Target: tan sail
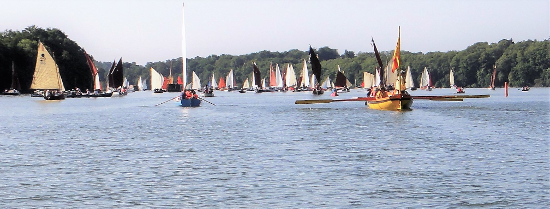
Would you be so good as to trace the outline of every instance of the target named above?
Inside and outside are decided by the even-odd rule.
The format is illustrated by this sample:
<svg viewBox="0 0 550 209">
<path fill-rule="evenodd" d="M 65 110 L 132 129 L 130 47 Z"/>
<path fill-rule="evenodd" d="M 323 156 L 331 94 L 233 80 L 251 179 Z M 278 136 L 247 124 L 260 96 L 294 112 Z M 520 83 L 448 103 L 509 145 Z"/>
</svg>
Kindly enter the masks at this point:
<svg viewBox="0 0 550 209">
<path fill-rule="evenodd" d="M 39 42 L 36 65 L 32 83 L 30 89 L 55 89 L 63 91 L 65 90 L 62 80 L 59 73 L 59 69 L 57 65 L 42 43 Z"/>
</svg>

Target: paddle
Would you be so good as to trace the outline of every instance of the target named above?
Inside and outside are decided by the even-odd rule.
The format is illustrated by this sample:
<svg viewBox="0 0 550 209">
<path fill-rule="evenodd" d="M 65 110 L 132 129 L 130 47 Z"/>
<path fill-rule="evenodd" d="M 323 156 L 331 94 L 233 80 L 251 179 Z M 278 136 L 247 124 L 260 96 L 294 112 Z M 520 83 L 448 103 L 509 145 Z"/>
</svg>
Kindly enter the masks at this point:
<svg viewBox="0 0 550 209">
<path fill-rule="evenodd" d="M 491 96 L 489 95 L 450 95 L 448 96 L 412 96 L 413 99 L 423 99 L 434 100 L 438 100 L 447 101 L 445 100 L 452 101 L 463 101 L 459 99 L 470 98 L 487 98 Z"/>
<path fill-rule="evenodd" d="M 310 100 L 297 100 L 296 99 L 295 104 L 308 104 L 325 103 L 337 102 L 354 101 L 366 101 L 369 99 L 365 97 L 357 97 L 359 98 L 347 99 L 328 99 Z"/>
<path fill-rule="evenodd" d="M 163 102 L 155 105 L 156 106 L 158 106 L 162 104 L 166 103 L 175 99 L 179 97 L 180 97 L 182 96 L 177 96 L 173 98 Z"/>
<path fill-rule="evenodd" d="M 201 97 L 199 97 L 197 98 L 208 103 L 214 106 L 217 106 L 213 103 L 208 101 Z"/>
</svg>

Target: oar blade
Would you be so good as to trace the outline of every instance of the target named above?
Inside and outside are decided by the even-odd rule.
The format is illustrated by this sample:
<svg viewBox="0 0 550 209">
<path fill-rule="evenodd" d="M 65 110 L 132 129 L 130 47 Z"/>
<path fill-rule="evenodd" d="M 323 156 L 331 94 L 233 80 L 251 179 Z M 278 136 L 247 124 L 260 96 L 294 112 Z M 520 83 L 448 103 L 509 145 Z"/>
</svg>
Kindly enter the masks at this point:
<svg viewBox="0 0 550 209">
<path fill-rule="evenodd" d="M 296 99 L 295 104 L 308 104 L 325 103 L 329 103 L 333 101 L 332 99 L 323 99 L 321 100 L 297 100 Z"/>
</svg>

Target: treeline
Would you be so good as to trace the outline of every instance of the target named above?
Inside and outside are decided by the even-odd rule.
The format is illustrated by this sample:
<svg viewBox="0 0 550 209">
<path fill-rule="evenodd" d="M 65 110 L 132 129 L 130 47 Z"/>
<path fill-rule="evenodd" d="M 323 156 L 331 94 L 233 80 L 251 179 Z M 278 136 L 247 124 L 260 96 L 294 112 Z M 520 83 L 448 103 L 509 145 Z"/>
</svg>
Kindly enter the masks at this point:
<svg viewBox="0 0 550 209">
<path fill-rule="evenodd" d="M 435 87 L 448 87 L 449 81 L 449 69 L 455 69 L 455 83 L 460 86 L 469 87 L 489 87 L 493 66 L 497 66 L 496 86 L 503 86 L 506 81 L 511 86 L 550 86 L 550 58 L 549 54 L 550 40 L 537 41 L 529 40 L 516 43 L 511 40 L 504 39 L 496 43 L 478 42 L 461 51 L 414 53 L 406 51 L 401 51 L 401 69 L 405 70 L 409 65 L 417 86 L 420 80 L 420 73 L 426 66 L 429 70 Z M 84 51 L 78 44 L 71 40 L 61 31 L 54 28 L 42 29 L 31 25 L 22 31 L 7 31 L 0 33 L 0 88 L 5 89 L 10 87 L 12 62 L 17 73 L 23 92 L 28 92 L 34 71 L 38 41 L 43 42 L 47 48 L 51 52 L 58 63 L 65 87 L 69 89 L 75 87 L 86 89 L 92 87 L 92 80 L 90 71 L 85 59 Z M 278 64 L 283 71 L 288 64 L 292 64 L 298 76 L 301 71 L 304 59 L 308 60 L 308 52 L 309 46 L 305 45 L 303 50 L 294 49 L 283 52 L 262 51 L 245 55 L 213 55 L 206 57 L 198 57 L 187 59 L 187 80 L 190 81 L 191 71 L 195 71 L 199 76 L 203 84 L 208 82 L 213 72 L 218 82 L 220 76 L 225 76 L 233 69 L 236 82 L 240 87 L 244 80 L 252 75 L 252 63 L 256 62 L 260 69 L 263 77 L 268 77 L 269 66 Z M 351 82 L 360 85 L 362 81 L 363 71 L 373 73 L 377 62 L 373 52 L 369 53 L 357 53 L 346 50 L 343 54 L 339 54 L 337 50 L 325 46 L 316 49 L 323 68 L 323 79 L 327 76 L 334 80 L 339 65 Z M 125 75 L 131 84 L 135 84 L 140 75 L 143 79 L 149 79 L 151 66 L 167 77 L 171 71 L 174 78 L 182 75 L 182 59 L 181 57 L 163 61 L 149 62 L 145 66 L 137 65 L 133 62 L 124 62 Z M 96 61 L 103 87 L 112 62 L 100 62 Z M 392 51 L 381 52 L 382 59 L 387 62 L 391 59 Z M 311 75 L 311 66 L 308 62 L 308 68 Z M 376 43 L 380 46 L 387 43 Z"/>
</svg>

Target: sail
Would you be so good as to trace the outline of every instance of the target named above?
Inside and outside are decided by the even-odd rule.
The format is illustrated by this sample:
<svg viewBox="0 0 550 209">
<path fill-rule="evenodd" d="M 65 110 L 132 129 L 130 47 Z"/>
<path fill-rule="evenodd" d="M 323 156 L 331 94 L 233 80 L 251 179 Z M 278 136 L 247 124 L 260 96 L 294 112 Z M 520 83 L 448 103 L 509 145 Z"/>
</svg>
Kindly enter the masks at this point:
<svg viewBox="0 0 550 209">
<path fill-rule="evenodd" d="M 373 74 L 366 72 L 364 72 L 363 75 L 363 88 L 370 88 L 374 86 L 375 85 L 374 76 Z"/>
<path fill-rule="evenodd" d="M 211 82 L 211 86 L 214 88 L 218 88 L 218 86 L 216 82 L 214 72 L 212 75 Z"/>
<path fill-rule="evenodd" d="M 235 87 L 235 83 L 233 69 L 231 69 L 226 78 L 226 85 L 228 89 L 231 89 Z"/>
<path fill-rule="evenodd" d="M 412 76 L 411 69 L 410 71 L 410 66 L 408 66 L 406 74 L 405 82 L 406 88 L 412 88 L 416 87 L 414 86 L 414 82 Z"/>
<path fill-rule="evenodd" d="M 496 65 L 494 65 L 493 68 L 493 72 L 491 77 L 491 81 L 490 88 L 494 88 L 495 87 L 496 73 Z"/>
<path fill-rule="evenodd" d="M 253 64 L 254 81 L 254 85 L 259 87 L 262 86 L 261 72 L 260 72 L 258 67 L 257 66 L 255 62 Z"/>
<path fill-rule="evenodd" d="M 389 85 L 393 85 L 397 82 L 398 72 L 399 71 L 392 70 L 393 68 L 394 62 L 389 62 L 385 68 L 386 78 L 386 84 Z"/>
<path fill-rule="evenodd" d="M 121 57 L 118 63 L 117 63 L 115 67 L 111 73 L 112 82 L 113 86 L 110 86 L 114 88 L 122 87 L 123 85 L 124 80 L 123 73 L 122 59 Z"/>
<path fill-rule="evenodd" d="M 292 86 L 296 86 L 297 84 L 296 75 L 294 70 L 292 66 L 293 65 L 288 64 L 287 66 L 286 79 L 286 86 L 288 87 Z"/>
<path fill-rule="evenodd" d="M 201 87 L 200 79 L 197 74 L 193 71 L 192 72 L 192 82 L 191 89 L 200 89 Z"/>
<path fill-rule="evenodd" d="M 314 74 L 312 74 L 310 80 L 310 85 L 308 86 L 315 86 L 316 82 L 317 84 L 316 78 Z"/>
<path fill-rule="evenodd" d="M 337 74 L 336 79 L 334 84 L 336 88 L 341 87 L 346 87 L 347 85 L 346 80 L 347 82 L 347 79 L 345 75 L 340 71 L 338 71 Z"/>
<path fill-rule="evenodd" d="M 304 58 L 303 62 L 302 77 L 302 87 L 310 87 L 310 80 L 308 72 L 306 60 Z M 312 51 L 314 55 L 314 53 L 310 46 L 310 54 Z M 315 55 L 315 59 L 318 61 L 317 57 Z M 312 66 L 314 65 L 312 61 Z M 320 64 L 319 65 L 320 67 Z"/>
<path fill-rule="evenodd" d="M 126 77 L 124 77 L 123 86 L 124 88 L 128 88 L 129 86 L 129 82 Z"/>
<path fill-rule="evenodd" d="M 309 56 L 312 67 L 312 72 L 315 76 L 317 81 L 320 82 L 321 76 L 321 68 L 322 68 L 319 60 L 317 56 L 311 46 L 310 45 L 309 54 L 311 56 Z M 304 63 L 305 65 L 305 61 L 304 59 Z M 306 74 L 305 76 L 307 76 Z"/>
<path fill-rule="evenodd" d="M 32 83 L 30 89 L 57 89 L 63 91 L 65 90 L 59 71 L 59 69 L 56 63 L 52 57 L 41 42 L 39 42 L 36 65 Z"/>
<path fill-rule="evenodd" d="M 375 81 L 374 86 L 378 86 L 380 85 L 382 81 L 381 80 L 380 72 L 380 68 L 378 68 L 374 71 L 376 71 L 375 74 Z"/>
<path fill-rule="evenodd" d="M 90 69 L 93 80 L 93 88 L 94 90 L 97 89 L 101 90 L 101 86 L 100 83 L 97 69 L 95 65 L 85 50 L 84 49 L 85 58 L 86 56 L 87 63 Z"/>
<path fill-rule="evenodd" d="M 14 67 L 14 63 L 12 60 L 12 76 L 11 85 L 11 89 L 19 90 L 21 89 L 19 80 L 16 72 Z"/>
<path fill-rule="evenodd" d="M 425 67 L 422 74 L 421 79 L 421 81 L 420 86 L 423 87 L 431 86 L 430 76 L 428 71 L 427 68 L 428 67 Z"/>
<path fill-rule="evenodd" d="M 453 70 L 451 68 L 449 76 L 450 80 L 450 85 L 451 87 L 455 87 L 455 83 Z"/>
<path fill-rule="evenodd" d="M 376 46 L 373 37 L 372 39 L 372 43 L 375 53 L 379 66 L 376 71 L 377 75 L 376 74 L 376 78 L 377 84 L 376 82 L 375 86 L 384 86 L 385 84 L 384 78 L 383 64 L 379 53 Z"/>
<path fill-rule="evenodd" d="M 143 86 L 143 82 L 141 76 L 140 76 L 137 82 L 138 91 L 143 91 L 144 90 Z"/>
<path fill-rule="evenodd" d="M 328 75 L 325 80 L 321 83 L 321 88 L 326 89 L 331 86 L 330 78 Z"/>
<path fill-rule="evenodd" d="M 114 59 L 113 62 L 109 71 L 107 81 L 108 79 L 107 86 L 107 90 L 110 87 L 114 87 L 114 81 L 112 73 L 114 70 L 116 66 L 116 62 Z"/>
<path fill-rule="evenodd" d="M 241 88 L 245 89 L 249 89 L 250 87 L 249 83 L 248 78 L 246 78 L 243 84 L 243 87 Z"/>
<path fill-rule="evenodd" d="M 283 88 L 284 86 L 283 78 L 281 74 L 280 68 L 279 67 L 277 63 L 275 72 L 276 82 L 276 87 Z"/>
<path fill-rule="evenodd" d="M 162 88 L 163 90 L 167 90 L 168 86 L 169 83 L 170 85 L 170 79 L 166 77 L 163 77 L 163 81 L 161 89 Z"/>
<path fill-rule="evenodd" d="M 270 71 L 269 86 L 272 87 L 277 87 L 277 79 L 274 68 L 273 67 L 272 63 L 270 63 Z"/>
<path fill-rule="evenodd" d="M 220 78 L 218 86 L 219 89 L 222 89 L 226 88 L 226 84 L 223 77 L 220 77 Z"/>
<path fill-rule="evenodd" d="M 151 90 L 160 89 L 162 89 L 163 79 L 163 78 L 162 74 L 158 73 L 153 67 L 150 68 L 151 74 Z"/>
</svg>

